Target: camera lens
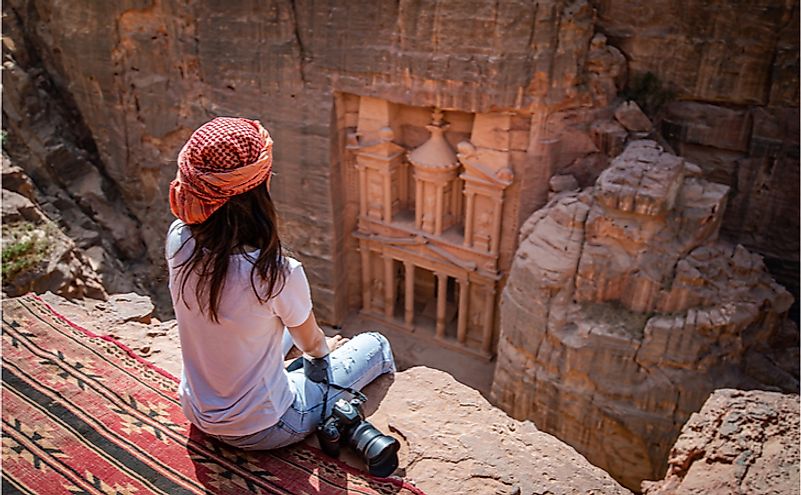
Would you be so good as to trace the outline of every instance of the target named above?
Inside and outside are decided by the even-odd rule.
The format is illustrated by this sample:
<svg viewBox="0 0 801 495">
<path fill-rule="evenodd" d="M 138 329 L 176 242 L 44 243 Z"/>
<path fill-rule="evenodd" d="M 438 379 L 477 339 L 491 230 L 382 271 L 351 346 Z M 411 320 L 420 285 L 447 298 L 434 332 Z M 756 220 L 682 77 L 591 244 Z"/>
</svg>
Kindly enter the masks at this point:
<svg viewBox="0 0 801 495">
<path fill-rule="evenodd" d="M 348 438 L 349 445 L 362 455 L 367 465 L 370 474 L 381 477 L 387 477 L 398 468 L 398 461 L 397 452 L 399 448 L 399 443 L 395 438 L 383 434 L 370 423 L 366 421 L 362 421 L 350 431 Z"/>
</svg>

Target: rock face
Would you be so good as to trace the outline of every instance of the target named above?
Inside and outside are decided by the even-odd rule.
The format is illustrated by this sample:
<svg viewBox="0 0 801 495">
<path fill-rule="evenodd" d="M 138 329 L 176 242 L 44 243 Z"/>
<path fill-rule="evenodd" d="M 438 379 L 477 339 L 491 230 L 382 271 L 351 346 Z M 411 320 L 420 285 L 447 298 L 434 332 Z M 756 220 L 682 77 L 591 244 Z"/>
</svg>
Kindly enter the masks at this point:
<svg viewBox="0 0 801 495">
<path fill-rule="evenodd" d="M 579 95 L 593 26 L 593 9 L 587 1 L 551 0 L 537 7 L 526 2 L 481 3 L 440 9 L 436 2 L 371 3 L 322 6 L 281 1 L 259 10 L 251 3 L 166 2 L 91 3 L 78 10 L 67 0 L 46 0 L 34 2 L 12 1 L 3 4 L 4 24 L 20 24 L 7 43 L 11 48 L 33 47 L 30 59 L 46 72 L 59 92 L 69 95 L 73 108 L 91 134 L 105 175 L 115 184 L 135 226 L 131 240 L 142 240 L 147 254 L 138 259 L 152 263 L 154 274 L 163 272 L 163 239 L 171 219 L 167 201 L 168 182 L 175 177 L 177 151 L 193 130 L 216 115 L 239 115 L 262 120 L 276 142 L 273 197 L 281 214 L 284 240 L 306 264 L 320 320 L 338 321 L 343 318 L 344 253 L 337 251 L 341 238 L 351 232 L 342 232 L 340 180 L 332 145 L 340 139 L 332 116 L 340 93 L 373 96 L 416 107 L 438 106 L 469 112 L 582 105 L 589 95 Z M 617 89 L 602 66 L 593 73 L 595 92 L 609 99 Z M 22 64 L 9 49 L 10 64 Z M 608 49 L 596 49 L 601 58 Z"/>
<path fill-rule="evenodd" d="M 650 2 L 646 4 L 635 0 L 598 1 L 598 23 L 611 42 L 626 54 L 631 72 L 638 74 L 652 72 L 675 91 L 680 98 L 722 103 L 792 105 L 798 105 L 798 4 L 793 2 L 780 4 L 738 3 L 713 4 L 702 0 L 689 0 L 679 4 Z"/>
<path fill-rule="evenodd" d="M 643 484 L 643 493 L 647 495 L 669 495 L 724 493 L 736 493 L 746 495 L 787 495 L 799 493 L 799 395 L 786 395 L 770 392 L 722 389 L 714 392 L 698 413 L 694 413 L 683 429 L 670 454 L 668 473 L 663 481 Z"/>
<path fill-rule="evenodd" d="M 540 431 L 531 422 L 514 420 L 492 405 L 476 391 L 458 382 L 447 373 L 423 367 L 415 367 L 396 374 L 393 378 L 384 375 L 363 390 L 368 397 L 365 410 L 370 422 L 384 432 L 401 440 L 399 455 L 400 466 L 396 474 L 411 480 L 428 495 L 466 493 L 478 495 L 589 494 L 615 495 L 629 493 L 602 470 L 592 465 L 572 448 L 550 435 Z M 122 295 L 108 302 L 71 302 L 52 294 L 45 294 L 44 299 L 60 313 L 78 324 L 104 335 L 112 336 L 161 368 L 179 377 L 181 372 L 180 346 L 174 321 L 162 322 L 153 319 L 147 323 L 129 321 L 132 315 L 144 315 L 148 311 L 147 297 L 131 294 Z M 363 470 L 363 460 L 345 448 L 343 461 Z M 317 445 L 313 435 L 306 442 Z"/>
<path fill-rule="evenodd" d="M 499 405 L 514 417 L 532 419 L 539 427 L 563 439 L 630 488 L 638 490 L 641 480 L 662 477 L 666 455 L 684 421 L 701 406 L 710 392 L 723 386 L 757 386 L 762 381 L 775 388 L 798 390 L 797 366 L 781 371 L 768 359 L 758 359 L 780 335 L 792 297 L 768 276 L 760 257 L 739 246 L 733 247 L 716 241 L 725 209 L 727 187 L 700 179 L 699 168 L 665 151 L 652 140 L 633 141 L 599 178 L 593 189 L 559 194 L 526 222 L 521 231 L 520 245 L 501 301 L 501 334 L 492 392 Z"/>
<path fill-rule="evenodd" d="M 532 193 L 521 209 L 522 219 L 546 202 L 549 177 L 578 160 L 570 174 L 595 178 L 604 165 L 603 152 L 581 134 L 598 117 L 592 113 L 611 104 L 628 79 L 651 71 L 682 100 L 760 107 L 782 128 L 797 121 L 798 87 L 797 5 L 754 6 L 737 3 L 720 5 L 694 0 L 681 7 L 659 2 L 556 0 L 541 2 L 475 2 L 407 1 L 353 5 L 277 2 L 258 10 L 249 2 L 92 2 L 79 9 L 65 0 L 10 1 L 3 3 L 5 124 L 17 143 L 44 143 L 31 151 L 67 177 L 59 183 L 64 201 L 77 203 L 70 225 L 100 225 L 101 240 L 85 227 L 69 234 L 104 264 L 103 279 L 117 280 L 111 259 L 123 258 L 155 292 L 163 283 L 163 238 L 171 219 L 167 206 L 167 184 L 174 176 L 177 151 L 193 129 L 217 115 L 240 115 L 261 119 L 276 140 L 274 195 L 283 219 L 285 241 L 307 265 L 321 320 L 340 322 L 347 309 L 345 283 L 349 272 L 344 251 L 342 180 L 334 144 L 344 139 L 333 116 L 340 114 L 344 94 L 381 98 L 399 104 L 467 112 L 511 111 L 531 114 L 531 140 L 526 154 Z M 798 204 L 791 159 L 772 167 L 764 160 L 744 165 L 727 176 L 737 182 L 737 204 L 724 228 L 733 238 L 770 256 L 772 227 L 779 227 L 784 248 L 776 260 L 797 263 L 795 236 L 783 235 L 798 226 L 794 216 L 778 212 Z M 71 124 L 54 133 L 47 131 L 49 118 L 25 119 L 60 106 Z M 58 136 L 79 129 L 79 146 L 58 145 Z M 86 189 L 100 183 L 111 205 L 94 200 Z M 754 240 L 748 240 L 743 220 L 758 229 Z M 708 171 L 713 162 L 696 160 Z M 769 192 L 754 183 L 770 183 Z M 688 120 L 670 120 L 681 127 Z"/>
<path fill-rule="evenodd" d="M 615 0 L 597 3 L 598 25 L 611 43 L 625 53 L 628 62 L 630 83 L 650 73 L 659 81 L 663 98 L 678 100 L 666 103 L 659 127 L 676 152 L 701 166 L 706 178 L 731 186 L 729 202 L 721 233 L 724 238 L 762 254 L 775 277 L 798 297 L 799 227 L 799 169 L 798 165 L 799 149 L 799 6 L 797 2 L 777 3 L 711 3 L 701 0 L 690 0 L 679 3 Z"/>
<path fill-rule="evenodd" d="M 49 292 L 40 296 L 60 314 L 71 321 L 100 335 L 109 336 L 124 344 L 140 356 L 147 359 L 174 376 L 180 377 L 182 369 L 180 341 L 175 320 L 160 321 L 152 315 L 154 308 L 149 298 L 135 293 L 115 294 L 105 301 L 87 299 L 83 300 L 67 300 L 58 295 Z"/>
<path fill-rule="evenodd" d="M 4 37 L 3 84 L 3 188 L 18 191 L 40 207 L 46 216 L 59 223 L 64 232 L 88 259 L 108 292 L 126 292 L 149 284 L 137 284 L 135 279 L 148 269 L 138 266 L 145 251 L 139 227 L 120 196 L 118 185 L 109 179 L 94 147 L 91 134 L 71 104 L 72 96 L 58 87 L 49 73 L 40 66 L 36 51 L 24 33 L 18 18 L 4 11 L 3 20 Z"/>
<path fill-rule="evenodd" d="M 696 102 L 673 102 L 667 105 L 660 127 L 666 139 L 679 154 L 701 166 L 704 176 L 716 182 L 728 185 L 731 189 L 727 210 L 723 220 L 721 236 L 729 241 L 740 244 L 763 255 L 772 274 L 798 298 L 799 226 L 799 172 L 798 161 L 799 153 L 798 108 L 771 107 L 731 108 Z"/>
</svg>

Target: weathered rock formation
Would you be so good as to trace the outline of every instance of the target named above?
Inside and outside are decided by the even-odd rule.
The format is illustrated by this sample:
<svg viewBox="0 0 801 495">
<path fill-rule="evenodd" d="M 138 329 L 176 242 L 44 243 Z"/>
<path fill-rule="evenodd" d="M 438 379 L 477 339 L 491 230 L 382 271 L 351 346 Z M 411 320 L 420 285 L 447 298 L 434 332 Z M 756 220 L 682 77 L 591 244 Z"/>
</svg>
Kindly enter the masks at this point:
<svg viewBox="0 0 801 495">
<path fill-rule="evenodd" d="M 91 263 L 70 237 L 64 234 L 58 225 L 45 214 L 34 201 L 35 188 L 28 177 L 18 167 L 12 166 L 4 154 L 2 160 L 2 243 L 3 247 L 2 264 L 3 294 L 10 296 L 16 296 L 32 291 L 41 293 L 51 291 L 67 297 L 88 297 L 104 299 L 107 293 Z"/>
<path fill-rule="evenodd" d="M 666 103 L 657 125 L 677 152 L 702 167 L 705 178 L 731 186 L 730 198 L 721 233 L 723 237 L 764 255 L 769 268 L 778 280 L 798 294 L 799 228 L 799 131 L 799 3 L 793 2 L 771 4 L 751 3 L 712 3 L 701 0 L 691 0 L 678 3 L 617 0 L 597 3 L 598 25 L 612 44 L 626 54 L 632 83 L 650 72 L 658 83 L 643 88 L 642 98 Z"/>
<path fill-rule="evenodd" d="M 698 167 L 662 150 L 653 140 L 633 141 L 600 176 L 593 189 L 558 194 L 546 207 L 536 212 L 522 228 L 520 244 L 501 302 L 501 332 L 492 393 L 500 406 L 514 417 L 532 419 L 541 428 L 565 440 L 628 487 L 638 490 L 641 480 L 661 478 L 667 453 L 686 418 L 701 406 L 710 392 L 723 386 L 765 386 L 798 390 L 798 374 L 796 364 L 788 371 L 777 368 L 770 359 L 750 359 L 750 355 L 762 355 L 780 335 L 792 297 L 769 277 L 759 256 L 716 241 L 726 205 L 727 187 L 700 179 Z"/>
<path fill-rule="evenodd" d="M 691 416 L 670 453 L 668 474 L 663 481 L 642 484 L 645 495 L 680 495 L 722 493 L 734 493 L 746 495 L 790 495 L 799 493 L 799 396 L 770 392 L 723 389 L 714 392 L 700 411 Z"/>
<path fill-rule="evenodd" d="M 401 442 L 399 474 L 412 481 L 429 495 L 468 493 L 477 495 L 590 494 L 612 495 L 629 493 L 602 470 L 592 465 L 573 449 L 556 438 L 537 429 L 531 422 L 514 420 L 492 405 L 477 392 L 461 384 L 446 373 L 422 367 L 416 367 L 396 374 L 394 378 L 382 377 L 364 390 L 368 397 L 365 412 L 376 427 L 398 438 Z M 178 377 L 181 371 L 180 346 L 174 321 L 161 322 L 151 317 L 152 307 L 146 297 L 129 294 L 113 297 L 107 302 L 71 302 L 52 294 L 45 294 L 44 299 L 59 312 L 78 324 L 104 335 L 111 335 L 156 365 Z M 343 460 L 363 469 L 361 459 L 345 448 Z M 311 437 L 306 441 L 315 446 L 316 439 Z"/>
<path fill-rule="evenodd" d="M 396 374 L 393 382 L 385 378 L 366 389 L 367 397 L 380 398 L 378 408 L 368 419 L 378 427 L 402 439 L 400 455 L 401 470 L 429 495 L 461 493 L 479 495 L 512 494 L 531 495 L 540 493 L 563 494 L 622 494 L 628 492 L 600 469 L 590 464 L 580 454 L 556 438 L 537 429 L 532 422 L 514 420 L 489 403 L 476 391 L 462 385 L 446 373 L 423 367 L 416 367 Z M 390 381 L 385 396 L 378 392 L 386 386 Z"/>
<path fill-rule="evenodd" d="M 42 67 L 29 37 L 24 35 L 17 17 L 3 13 L 3 152 L 3 187 L 12 191 L 24 186 L 26 195 L 50 218 L 58 223 L 63 231 L 90 261 L 108 292 L 124 292 L 150 284 L 135 282 L 147 269 L 137 265 L 144 253 L 144 245 L 139 233 L 139 227 L 123 202 L 116 184 L 109 179 L 94 147 L 91 135 L 71 102 L 72 96 L 59 87 Z"/>
</svg>

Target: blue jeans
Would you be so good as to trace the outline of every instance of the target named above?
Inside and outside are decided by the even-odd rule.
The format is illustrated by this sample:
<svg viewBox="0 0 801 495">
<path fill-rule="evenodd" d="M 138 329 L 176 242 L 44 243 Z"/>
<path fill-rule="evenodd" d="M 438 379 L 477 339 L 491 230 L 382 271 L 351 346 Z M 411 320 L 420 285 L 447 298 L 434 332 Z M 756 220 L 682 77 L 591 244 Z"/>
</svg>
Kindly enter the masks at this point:
<svg viewBox="0 0 801 495">
<path fill-rule="evenodd" d="M 321 419 L 324 393 L 327 386 L 307 380 L 302 369 L 288 373 L 289 384 L 294 393 L 294 401 L 276 424 L 262 431 L 249 435 L 239 437 L 219 436 L 214 437 L 230 445 L 247 450 L 264 450 L 277 448 L 301 441 L 315 430 Z M 395 365 L 389 343 L 384 336 L 376 332 L 370 332 L 357 335 L 330 354 L 330 369 L 329 380 L 338 385 L 360 390 L 383 373 L 395 372 Z M 342 394 L 348 399 L 347 393 L 331 388 L 328 392 L 325 416 L 329 415 L 333 405 Z"/>
</svg>

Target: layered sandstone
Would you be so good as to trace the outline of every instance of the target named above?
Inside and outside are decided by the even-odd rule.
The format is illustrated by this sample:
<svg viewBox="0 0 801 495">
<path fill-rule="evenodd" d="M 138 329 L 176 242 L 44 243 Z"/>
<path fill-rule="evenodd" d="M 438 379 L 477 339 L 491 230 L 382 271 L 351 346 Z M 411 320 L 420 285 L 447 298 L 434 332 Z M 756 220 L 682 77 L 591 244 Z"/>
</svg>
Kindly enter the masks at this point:
<svg viewBox="0 0 801 495">
<path fill-rule="evenodd" d="M 799 395 L 769 392 L 722 389 L 714 392 L 698 413 L 694 413 L 684 427 L 670 454 L 668 473 L 663 481 L 643 484 L 643 492 L 647 495 L 679 495 L 721 493 L 736 493 L 746 495 L 786 495 L 799 494 Z"/>
<path fill-rule="evenodd" d="M 594 188 L 560 193 L 528 220 L 521 230 L 520 245 L 501 300 L 501 332 L 492 393 L 501 408 L 518 418 L 530 418 L 541 428 L 565 440 L 628 487 L 638 489 L 641 480 L 661 478 L 667 453 L 685 419 L 699 408 L 712 390 L 725 386 L 767 386 L 797 390 L 798 369 L 779 370 L 770 359 L 758 359 L 781 334 L 792 297 L 767 274 L 761 258 L 743 249 L 716 241 L 725 210 L 728 187 L 701 179 L 698 167 L 662 149 L 654 140 L 633 141 L 598 178 Z"/>
<path fill-rule="evenodd" d="M 593 2 L 597 9 L 597 24 L 612 43 L 627 56 L 631 81 L 650 73 L 659 84 L 641 98 L 666 101 L 657 125 L 678 153 L 702 167 L 705 177 L 730 186 L 731 194 L 721 233 L 727 239 L 765 256 L 769 269 L 780 282 L 798 294 L 799 231 L 799 131 L 799 2 L 771 3 L 708 2 L 703 0 L 690 0 L 678 3 L 616 0 Z"/>
<path fill-rule="evenodd" d="M 347 263 L 344 185 L 336 143 L 345 139 L 333 117 L 342 113 L 343 94 L 381 98 L 399 104 L 467 112 L 510 111 L 531 114 L 529 147 L 525 151 L 527 200 L 521 206 L 521 219 L 545 203 L 550 176 L 570 166 L 576 178 L 593 177 L 605 166 L 604 155 L 585 135 L 591 122 L 612 117 L 606 109 L 628 82 L 652 71 L 662 83 L 667 96 L 715 106 L 707 115 L 728 111 L 747 116 L 744 127 L 737 119 L 725 119 L 726 134 L 752 135 L 747 153 L 739 144 L 733 155 L 727 137 L 711 136 L 702 149 L 689 140 L 685 146 L 710 178 L 722 167 L 735 194 L 722 230 L 730 238 L 771 257 L 788 284 L 797 278 L 797 175 L 798 139 L 792 127 L 798 120 L 798 5 L 716 4 L 695 0 L 678 6 L 662 2 L 555 0 L 543 2 L 444 2 L 440 1 L 320 5 L 280 1 L 258 10 L 248 2 L 92 2 L 79 9 L 65 0 L 9 1 L 3 4 L 4 50 L 4 125 L 23 149 L 32 136 L 44 145 L 44 163 L 61 171 L 71 156 L 90 163 L 100 176 L 79 163 L 57 187 L 80 208 L 69 208 L 70 224 L 99 225 L 103 240 L 89 239 L 88 228 L 70 234 L 79 244 L 92 242 L 94 257 L 108 266 L 104 279 L 119 279 L 110 260 L 122 257 L 157 294 L 163 283 L 163 237 L 171 218 L 166 201 L 167 182 L 174 176 L 177 151 L 192 130 L 216 115 L 239 115 L 261 119 L 275 137 L 276 176 L 274 194 L 283 218 L 285 240 L 307 266 L 322 320 L 341 321 L 348 309 L 346 279 L 354 268 Z M 54 136 L 46 129 L 49 118 L 26 120 L 26 114 L 41 116 L 43 108 L 61 107 L 69 118 Z M 674 111 L 664 125 L 653 123 L 666 134 L 680 136 L 671 142 L 682 148 L 681 129 L 695 122 Z M 104 207 L 84 190 L 99 183 L 112 204 Z M 779 145 L 781 159 L 759 153 L 789 126 Z M 60 135 L 79 130 L 79 146 L 55 146 Z M 160 305 L 169 305 L 162 289 Z"/>
</svg>

